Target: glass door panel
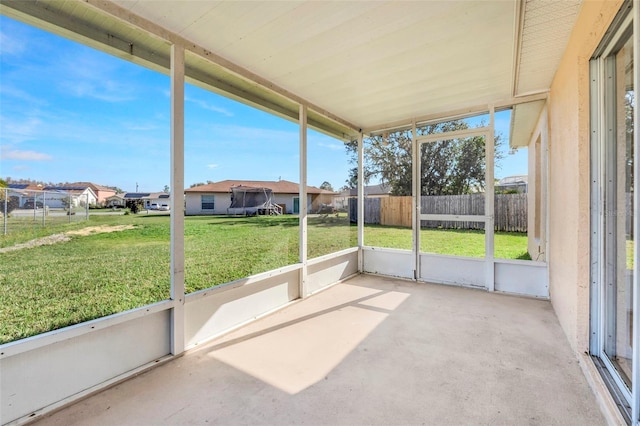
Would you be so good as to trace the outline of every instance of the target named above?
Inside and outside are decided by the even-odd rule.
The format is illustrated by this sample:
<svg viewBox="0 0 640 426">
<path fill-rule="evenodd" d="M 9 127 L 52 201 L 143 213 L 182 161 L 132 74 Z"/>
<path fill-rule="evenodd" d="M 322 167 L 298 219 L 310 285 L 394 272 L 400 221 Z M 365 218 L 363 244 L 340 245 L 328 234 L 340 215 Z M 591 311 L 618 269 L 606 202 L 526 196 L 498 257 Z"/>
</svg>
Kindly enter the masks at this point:
<svg viewBox="0 0 640 426">
<path fill-rule="evenodd" d="M 628 388 L 631 389 L 632 365 L 633 274 L 633 209 L 633 174 L 634 160 L 633 137 L 633 111 L 636 102 L 633 84 L 633 40 L 630 36 L 618 51 L 605 60 L 605 76 L 608 83 L 605 89 L 605 106 L 607 110 L 606 127 L 607 131 L 605 171 L 604 218 L 605 235 L 604 248 L 605 271 L 604 305 L 604 353 Z"/>
<path fill-rule="evenodd" d="M 419 152 L 420 194 L 421 217 L 419 230 L 420 252 L 469 257 L 485 258 L 485 216 L 486 158 L 486 138 L 484 134 L 479 134 L 447 139 L 445 134 L 443 138 L 421 143 Z M 465 122 L 458 123 L 456 130 L 467 130 Z"/>
</svg>

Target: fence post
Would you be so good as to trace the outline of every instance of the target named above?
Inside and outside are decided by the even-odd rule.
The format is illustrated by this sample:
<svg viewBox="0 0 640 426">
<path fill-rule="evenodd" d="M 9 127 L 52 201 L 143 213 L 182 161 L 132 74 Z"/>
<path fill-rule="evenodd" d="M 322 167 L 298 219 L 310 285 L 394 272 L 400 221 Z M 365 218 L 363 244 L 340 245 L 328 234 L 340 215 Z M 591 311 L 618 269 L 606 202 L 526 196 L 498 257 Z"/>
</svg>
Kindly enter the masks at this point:
<svg viewBox="0 0 640 426">
<path fill-rule="evenodd" d="M 8 231 L 8 220 L 7 216 L 8 208 L 8 188 L 3 191 L 5 192 L 4 201 L 4 225 L 3 223 L 4 231 L 4 235 L 7 235 Z"/>
<path fill-rule="evenodd" d="M 46 200 L 46 191 L 43 191 L 42 202 L 43 206 L 42 221 L 42 226 L 45 227 L 45 218 L 47 209 Z"/>
</svg>

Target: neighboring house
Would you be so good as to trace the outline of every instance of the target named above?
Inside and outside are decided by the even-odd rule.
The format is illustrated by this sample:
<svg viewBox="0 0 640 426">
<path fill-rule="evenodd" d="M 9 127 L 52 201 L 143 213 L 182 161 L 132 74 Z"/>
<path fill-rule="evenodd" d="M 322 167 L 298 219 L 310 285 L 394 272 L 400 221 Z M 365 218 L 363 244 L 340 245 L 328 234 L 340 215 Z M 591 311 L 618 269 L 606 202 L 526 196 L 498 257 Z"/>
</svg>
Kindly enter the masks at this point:
<svg viewBox="0 0 640 426">
<path fill-rule="evenodd" d="M 239 186 L 262 188 L 272 189 L 272 202 L 279 205 L 286 214 L 298 214 L 300 209 L 299 190 L 299 184 L 294 182 L 284 180 L 276 181 L 223 180 L 219 182 L 193 187 L 185 190 L 186 215 L 203 215 L 230 214 L 229 208 L 231 204 L 231 188 Z M 331 204 L 333 197 L 336 193 L 311 186 L 307 186 L 307 207 L 310 213 L 317 211 L 322 204 Z"/>
<path fill-rule="evenodd" d="M 91 182 L 77 182 L 66 185 L 68 186 L 83 187 L 90 187 L 96 196 L 97 200 L 96 204 L 99 204 L 105 206 L 107 198 L 112 196 L 116 194 L 116 190 L 100 185 L 95 184 Z"/>
<path fill-rule="evenodd" d="M 495 185 L 495 193 L 503 193 L 507 192 L 511 193 L 515 192 L 520 193 L 527 193 L 528 181 L 528 175 L 515 175 L 502 178 Z"/>
<path fill-rule="evenodd" d="M 127 194 L 123 193 L 118 193 L 113 195 L 106 198 L 104 203 L 105 207 L 125 207 L 126 205 L 126 201 L 124 197 Z"/>
<path fill-rule="evenodd" d="M 73 205 L 77 207 L 86 203 L 90 205 L 100 204 L 104 205 L 107 197 L 116 194 L 113 189 L 108 188 L 88 182 L 78 182 L 69 184 L 44 186 L 32 184 L 9 184 L 8 186 L 11 191 L 10 196 L 17 196 L 20 200 L 20 207 L 29 200 L 33 201 L 35 199 L 52 208 L 62 208 L 66 205 L 62 200 L 67 197 L 71 197 Z"/>
<path fill-rule="evenodd" d="M 82 185 L 77 186 L 73 185 L 61 185 L 59 186 L 46 186 L 39 200 L 43 202 L 43 204 L 51 208 L 66 208 L 69 204 L 73 207 L 84 207 L 97 204 L 97 196 L 93 190 L 88 186 Z"/>
<path fill-rule="evenodd" d="M 333 202 L 335 208 L 339 210 L 344 210 L 348 209 L 349 199 L 352 198 L 357 198 L 357 188 L 353 188 L 344 190 L 335 196 Z M 383 184 L 364 186 L 364 196 L 371 198 L 385 198 L 390 196 L 391 190 L 390 186 Z"/>
<path fill-rule="evenodd" d="M 42 189 L 42 185 L 26 184 L 17 184 L 11 183 L 7 185 L 8 190 L 7 193 L 8 197 L 17 197 L 19 201 L 19 207 L 23 207 L 26 202 L 30 200 L 33 202 L 35 196 L 36 200 L 40 200 L 41 193 Z"/>
<path fill-rule="evenodd" d="M 159 209 L 165 204 L 168 210 L 170 203 L 170 194 L 162 192 L 154 192 L 152 193 L 128 193 L 122 194 L 122 199 L 125 203 L 125 206 L 127 201 L 132 201 L 136 200 L 140 201 L 144 209 Z M 111 200 L 115 200 L 112 196 Z"/>
<path fill-rule="evenodd" d="M 162 192 L 155 192 L 150 194 L 142 200 L 146 209 L 163 209 L 160 207 L 166 206 L 167 211 L 170 204 L 170 194 Z"/>
</svg>

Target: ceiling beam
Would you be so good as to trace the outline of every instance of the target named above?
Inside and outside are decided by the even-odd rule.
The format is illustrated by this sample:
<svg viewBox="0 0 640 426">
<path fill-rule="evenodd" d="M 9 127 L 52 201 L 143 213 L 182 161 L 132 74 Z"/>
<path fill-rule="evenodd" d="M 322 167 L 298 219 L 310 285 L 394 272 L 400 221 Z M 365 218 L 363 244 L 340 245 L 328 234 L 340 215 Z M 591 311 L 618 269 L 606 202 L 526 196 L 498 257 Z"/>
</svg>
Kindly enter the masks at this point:
<svg viewBox="0 0 640 426">
<path fill-rule="evenodd" d="M 526 4 L 526 0 L 517 0 L 516 5 L 514 24 L 514 49 L 513 58 L 514 64 L 513 64 L 512 87 L 511 93 L 514 98 L 517 94 L 519 81 L 520 69 L 522 41 L 524 26 L 524 20 Z"/>
<path fill-rule="evenodd" d="M 354 135 L 359 131 L 360 127 L 289 91 L 262 77 L 184 38 L 153 22 L 139 16 L 107 0 L 85 0 L 89 5 L 121 20 L 137 27 L 173 44 L 181 45 L 186 49 L 199 56 L 224 68 L 229 71 L 272 91 L 285 98 L 307 107 L 337 123 L 354 131 Z"/>
<path fill-rule="evenodd" d="M 496 111 L 508 109 L 515 105 L 542 100 L 546 100 L 548 96 L 548 91 L 544 91 L 538 93 L 515 97 L 505 100 L 501 100 L 491 103 L 479 105 L 443 112 L 436 113 L 409 119 L 388 123 L 383 123 L 379 125 L 363 129 L 363 133 L 368 134 L 377 134 L 390 131 L 406 130 L 412 128 L 412 121 L 419 125 L 426 125 L 446 121 L 466 118 L 486 113 L 488 113 L 491 105 L 493 105 Z"/>
</svg>

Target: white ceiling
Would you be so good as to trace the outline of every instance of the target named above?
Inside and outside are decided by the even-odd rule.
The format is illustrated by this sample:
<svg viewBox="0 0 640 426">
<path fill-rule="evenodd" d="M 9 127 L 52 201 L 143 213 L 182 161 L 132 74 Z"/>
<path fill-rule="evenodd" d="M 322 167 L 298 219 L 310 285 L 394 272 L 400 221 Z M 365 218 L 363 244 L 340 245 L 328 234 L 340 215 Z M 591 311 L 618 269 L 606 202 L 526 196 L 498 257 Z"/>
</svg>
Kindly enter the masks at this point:
<svg viewBox="0 0 640 426">
<path fill-rule="evenodd" d="M 386 125 L 492 103 L 506 102 L 519 95 L 544 91 L 549 87 L 579 10 L 580 0 L 360 1 L 140 1 L 118 0 L 107 2 L 96 0 L 41 1 L 3 4 L 0 11 L 54 30 L 58 27 L 81 34 L 80 41 L 93 40 L 92 45 L 117 51 L 120 57 L 137 56 L 162 68 L 167 66 L 167 43 L 158 39 L 178 39 L 188 43 L 187 48 L 200 51 L 195 80 L 210 80 L 203 84 L 219 92 L 292 118 L 296 102 L 305 101 L 320 115 L 311 117 L 322 127 L 322 115 L 340 119 L 343 133 L 345 126 L 372 130 Z M 210 52 L 223 67 L 212 65 L 209 71 L 203 69 L 202 52 Z M 270 91 L 287 100 L 264 94 Z M 115 41 L 122 40 L 122 46 L 117 46 Z"/>
<path fill-rule="evenodd" d="M 564 0 L 560 1 L 538 0 L 527 0 L 525 8 L 521 49 L 517 87 L 517 92 L 522 94 L 541 90 L 548 87 L 560 61 L 581 5 L 581 0 Z"/>
<path fill-rule="evenodd" d="M 188 2 L 166 1 L 160 2 L 115 0 L 118 4 L 243 67 L 363 128 L 437 112 L 456 109 L 464 105 L 477 105 L 511 97 L 513 70 L 515 1 L 338 2 Z"/>
</svg>

